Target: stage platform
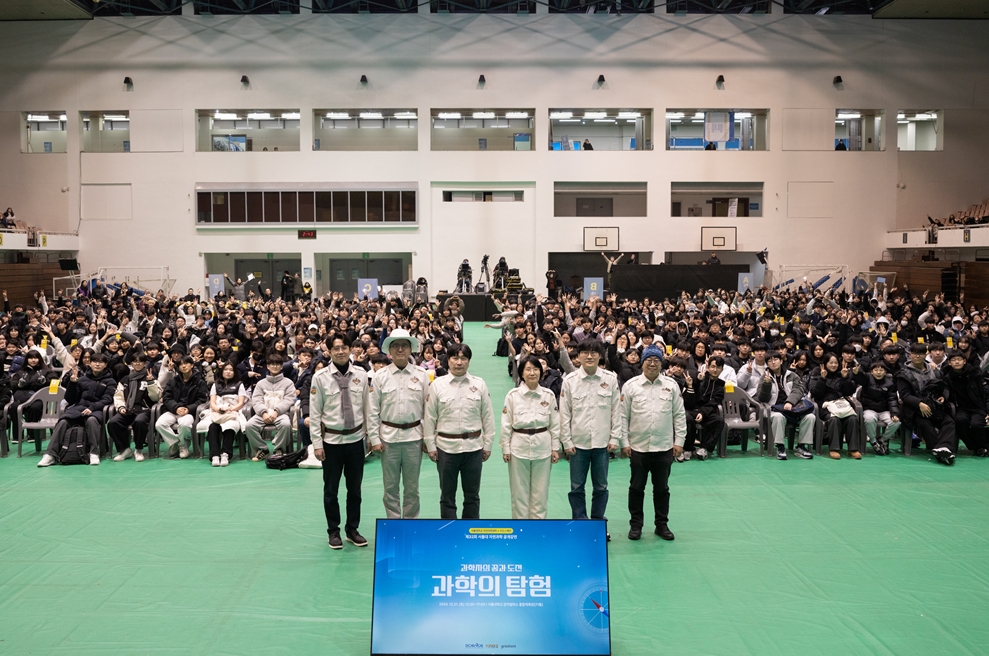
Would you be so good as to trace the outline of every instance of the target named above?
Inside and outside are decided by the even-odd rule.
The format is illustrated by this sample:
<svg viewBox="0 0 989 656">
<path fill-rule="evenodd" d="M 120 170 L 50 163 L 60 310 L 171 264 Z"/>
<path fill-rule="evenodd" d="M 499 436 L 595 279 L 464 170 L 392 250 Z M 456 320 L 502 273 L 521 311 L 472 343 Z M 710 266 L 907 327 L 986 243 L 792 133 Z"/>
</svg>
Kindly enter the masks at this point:
<svg viewBox="0 0 989 656">
<path fill-rule="evenodd" d="M 457 296 L 465 303 L 462 312 L 466 322 L 490 322 L 497 321 L 493 315 L 499 312 L 494 302 L 494 293 L 471 293 L 469 294 L 438 294 L 436 298 L 438 305 L 442 308 L 446 301 L 453 296 Z M 521 294 L 521 302 L 525 303 L 533 298 L 534 294 Z M 508 298 L 513 302 L 520 298 L 519 293 L 509 293 Z M 499 293 L 499 298 L 503 295 Z"/>
<path fill-rule="evenodd" d="M 729 458 L 674 464 L 670 524 L 677 540 L 665 543 L 648 530 L 639 542 L 628 541 L 628 460 L 611 461 L 609 509 L 612 642 L 614 655 L 737 655 L 982 654 L 989 640 L 984 608 L 989 599 L 985 554 L 989 545 L 989 461 L 961 455 L 953 468 L 941 466 L 920 449 L 912 457 L 865 455 L 861 461 L 820 459 L 781 462 L 729 447 Z M 0 460 L 0 654 L 99 656 L 107 654 L 322 654 L 367 656 L 370 642 L 374 518 L 383 516 L 380 462 L 371 459 L 364 469 L 362 530 L 373 546 L 332 551 L 327 547 L 319 470 L 270 471 L 259 463 L 236 461 L 226 468 L 211 468 L 207 460 L 125 462 L 39 469 L 35 455 Z M 510 383 L 503 358 L 491 357 L 499 333 L 470 323 L 464 333 L 474 352 L 471 371 L 487 380 L 497 415 Z M 494 453 L 483 467 L 480 513 L 485 518 L 510 517 L 508 470 L 495 441 Z M 567 464 L 552 467 L 549 517 L 569 518 Z M 437 471 L 427 459 L 422 466 L 422 517 L 439 517 Z"/>
</svg>

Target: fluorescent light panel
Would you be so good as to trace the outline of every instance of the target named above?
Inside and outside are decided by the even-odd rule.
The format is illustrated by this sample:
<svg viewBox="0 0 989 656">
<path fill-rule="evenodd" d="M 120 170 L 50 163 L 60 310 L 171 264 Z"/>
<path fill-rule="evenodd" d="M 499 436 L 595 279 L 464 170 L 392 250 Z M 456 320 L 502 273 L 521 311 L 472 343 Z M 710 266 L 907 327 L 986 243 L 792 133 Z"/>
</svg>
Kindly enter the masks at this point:
<svg viewBox="0 0 989 656">
<path fill-rule="evenodd" d="M 383 116 L 381 112 L 366 111 L 359 114 L 361 119 L 382 119 Z"/>
<path fill-rule="evenodd" d="M 461 114 L 458 112 L 440 112 L 437 117 L 441 119 L 452 120 L 461 119 Z"/>
<path fill-rule="evenodd" d="M 584 113 L 583 118 L 588 119 L 601 119 L 607 117 L 607 112 L 599 111 L 590 111 Z"/>
<path fill-rule="evenodd" d="M 509 119 L 525 119 L 529 117 L 528 112 L 519 112 L 506 112 L 505 117 Z"/>
<path fill-rule="evenodd" d="M 408 111 L 395 112 L 394 118 L 399 119 L 416 119 L 418 115 L 414 112 Z"/>
<path fill-rule="evenodd" d="M 495 112 L 475 112 L 472 114 L 472 118 L 477 119 L 494 119 L 496 116 Z"/>
<path fill-rule="evenodd" d="M 271 119 L 271 114 L 267 112 L 251 112 L 246 115 L 249 120 L 267 120 Z"/>
<path fill-rule="evenodd" d="M 329 112 L 325 114 L 325 118 L 336 120 L 346 120 L 350 119 L 349 113 L 345 112 Z"/>
<path fill-rule="evenodd" d="M 562 111 L 558 112 L 550 112 L 550 119 L 569 119 L 573 117 L 573 113 L 569 111 Z"/>
</svg>

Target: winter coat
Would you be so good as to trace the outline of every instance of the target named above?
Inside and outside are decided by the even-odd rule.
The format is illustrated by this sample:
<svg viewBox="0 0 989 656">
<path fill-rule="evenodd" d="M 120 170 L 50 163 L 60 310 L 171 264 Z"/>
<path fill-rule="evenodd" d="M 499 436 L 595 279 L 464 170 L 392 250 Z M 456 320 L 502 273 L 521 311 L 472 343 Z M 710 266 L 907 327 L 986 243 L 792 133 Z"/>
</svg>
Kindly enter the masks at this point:
<svg viewBox="0 0 989 656">
<path fill-rule="evenodd" d="M 162 400 L 166 412 L 175 413 L 179 407 L 186 407 L 191 412 L 195 412 L 198 406 L 209 401 L 209 389 L 199 372 L 194 369 L 188 380 L 184 380 L 181 374 L 177 373 L 168 380 L 163 393 Z"/>
<path fill-rule="evenodd" d="M 82 376 L 74 383 L 70 378 L 66 386 L 65 401 L 69 404 L 61 417 L 70 420 L 84 417 L 83 411 L 88 409 L 97 420 L 102 422 L 104 409 L 112 404 L 116 384 L 110 372 L 105 369 L 98 375 L 90 372 Z"/>
<path fill-rule="evenodd" d="M 882 380 L 878 380 L 869 373 L 862 371 L 855 378 L 857 384 L 861 386 L 860 401 L 864 410 L 871 410 L 878 413 L 888 411 L 893 416 L 900 416 L 900 405 L 894 380 L 888 373 Z"/>
</svg>

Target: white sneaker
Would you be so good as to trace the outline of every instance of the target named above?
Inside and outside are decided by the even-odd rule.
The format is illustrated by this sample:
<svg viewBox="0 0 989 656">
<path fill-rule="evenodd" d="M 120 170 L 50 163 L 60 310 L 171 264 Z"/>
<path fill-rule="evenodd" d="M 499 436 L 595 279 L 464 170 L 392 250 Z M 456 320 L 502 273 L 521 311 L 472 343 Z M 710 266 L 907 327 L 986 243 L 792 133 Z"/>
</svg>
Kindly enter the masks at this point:
<svg viewBox="0 0 989 656">
<path fill-rule="evenodd" d="M 37 466 L 40 467 L 47 467 L 55 463 L 54 457 L 46 453 L 39 462 Z"/>
<path fill-rule="evenodd" d="M 211 466 L 215 467 L 219 467 L 220 465 L 220 458 L 218 457 L 212 457 L 211 462 Z"/>
<path fill-rule="evenodd" d="M 219 464 L 219 466 L 224 467 L 228 466 L 229 464 L 229 458 L 228 454 L 224 453 L 222 453 L 220 457 Z"/>
<path fill-rule="evenodd" d="M 136 462 L 143 462 L 145 459 L 145 457 L 142 450 L 135 450 L 134 453 L 134 458 Z"/>
<path fill-rule="evenodd" d="M 179 459 L 187 459 L 190 454 L 189 450 L 184 444 L 179 446 Z"/>
<path fill-rule="evenodd" d="M 708 458 L 709 454 L 707 450 L 703 448 L 698 448 L 695 452 L 695 456 L 700 460 L 705 460 Z"/>
<path fill-rule="evenodd" d="M 93 466 L 98 466 L 100 463 L 100 459 L 98 455 L 96 454 L 90 454 L 90 462 L 89 464 Z"/>
<path fill-rule="evenodd" d="M 116 462 L 121 462 L 129 458 L 134 457 L 134 452 L 131 448 L 127 448 L 112 459 Z"/>
</svg>

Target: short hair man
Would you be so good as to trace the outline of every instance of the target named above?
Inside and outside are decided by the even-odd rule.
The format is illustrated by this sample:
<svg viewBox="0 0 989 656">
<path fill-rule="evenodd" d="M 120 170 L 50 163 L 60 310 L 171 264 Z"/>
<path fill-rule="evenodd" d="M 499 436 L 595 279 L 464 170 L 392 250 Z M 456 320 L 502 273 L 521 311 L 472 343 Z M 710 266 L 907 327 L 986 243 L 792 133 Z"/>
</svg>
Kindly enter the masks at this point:
<svg viewBox="0 0 989 656">
<path fill-rule="evenodd" d="M 68 404 L 55 427 L 49 446 L 38 466 L 43 467 L 54 463 L 59 459 L 68 434 L 67 429 L 71 426 L 83 425 L 85 431 L 88 448 L 88 465 L 100 465 L 99 450 L 100 434 L 103 429 L 104 410 L 112 404 L 115 381 L 106 367 L 106 356 L 101 353 L 91 355 L 89 371 L 81 376 L 78 367 L 73 367 L 66 389 L 65 399 Z"/>
<path fill-rule="evenodd" d="M 424 439 L 429 458 L 437 463 L 440 482 L 440 513 L 442 519 L 455 519 L 457 515 L 456 496 L 459 478 L 462 482 L 464 496 L 462 514 L 463 519 L 479 519 L 480 500 L 479 495 L 482 465 L 490 456 L 495 430 L 492 405 L 487 386 L 482 379 L 468 373 L 472 353 L 469 345 L 452 344 L 447 350 L 447 364 L 450 375 L 438 377 L 432 382 L 426 401 Z"/>
<path fill-rule="evenodd" d="M 949 407 L 945 402 L 944 382 L 940 371 L 932 367 L 926 362 L 927 348 L 926 344 L 914 343 L 909 346 L 910 361 L 902 367 L 896 377 L 896 384 L 906 421 L 924 441 L 939 462 L 948 466 L 953 465 L 957 448 L 957 439 L 954 421 Z"/>
<path fill-rule="evenodd" d="M 251 405 L 255 413 L 247 423 L 245 433 L 253 455 L 252 460 L 256 462 L 265 460 L 269 454 L 263 432 L 266 427 L 274 427 L 273 449 L 276 454 L 283 454 L 290 440 L 292 427 L 290 413 L 296 399 L 296 392 L 294 383 L 283 374 L 284 357 L 278 353 L 271 353 L 266 357 L 267 376 L 255 383 L 251 397 Z"/>
</svg>

